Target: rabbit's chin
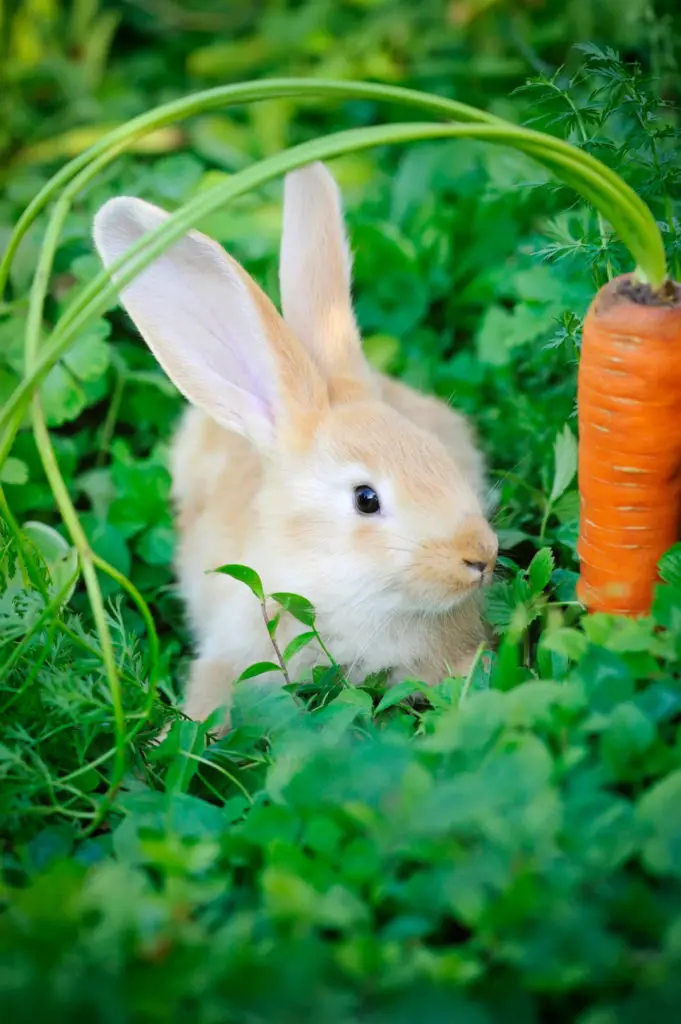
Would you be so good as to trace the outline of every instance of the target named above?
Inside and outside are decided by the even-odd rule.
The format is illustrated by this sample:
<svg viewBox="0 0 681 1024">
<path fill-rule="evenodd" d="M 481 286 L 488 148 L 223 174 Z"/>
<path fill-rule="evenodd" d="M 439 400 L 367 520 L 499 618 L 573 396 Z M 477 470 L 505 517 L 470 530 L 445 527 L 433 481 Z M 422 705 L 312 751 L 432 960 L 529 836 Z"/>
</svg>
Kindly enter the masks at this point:
<svg viewBox="0 0 681 1024">
<path fill-rule="evenodd" d="M 435 594 L 431 593 L 415 594 L 411 592 L 406 592 L 399 602 L 399 613 L 406 615 L 420 615 L 430 618 L 436 618 L 448 615 L 464 605 L 480 601 L 484 588 L 482 584 L 474 587 L 468 587 L 445 594 Z"/>
</svg>

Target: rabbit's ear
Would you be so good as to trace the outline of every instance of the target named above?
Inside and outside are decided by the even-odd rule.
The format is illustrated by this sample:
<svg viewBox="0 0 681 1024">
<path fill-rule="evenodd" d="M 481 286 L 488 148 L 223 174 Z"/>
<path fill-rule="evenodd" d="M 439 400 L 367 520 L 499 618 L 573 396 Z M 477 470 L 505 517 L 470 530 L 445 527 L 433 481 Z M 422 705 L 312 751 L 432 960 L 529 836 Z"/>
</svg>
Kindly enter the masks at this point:
<svg viewBox="0 0 681 1024">
<path fill-rule="evenodd" d="M 337 378 L 369 384 L 370 371 L 361 349 L 361 343 L 353 312 L 351 294 L 351 259 L 344 223 L 338 186 L 330 173 L 322 163 L 316 163 L 290 173 L 285 177 L 283 229 L 279 276 L 283 316 L 287 323 L 304 344 L 329 382 Z"/>
<path fill-rule="evenodd" d="M 325 385 L 304 348 L 295 338 L 267 298 L 245 271 L 214 242 L 198 232 L 191 232 L 176 243 L 121 290 L 122 303 L 162 367 L 184 396 L 220 423 L 247 436 L 258 445 L 267 447 L 322 409 L 328 398 Z M 96 247 L 106 267 L 127 251 L 137 240 L 164 221 L 169 214 L 137 198 L 121 197 L 109 200 L 96 214 L 93 233 Z"/>
</svg>

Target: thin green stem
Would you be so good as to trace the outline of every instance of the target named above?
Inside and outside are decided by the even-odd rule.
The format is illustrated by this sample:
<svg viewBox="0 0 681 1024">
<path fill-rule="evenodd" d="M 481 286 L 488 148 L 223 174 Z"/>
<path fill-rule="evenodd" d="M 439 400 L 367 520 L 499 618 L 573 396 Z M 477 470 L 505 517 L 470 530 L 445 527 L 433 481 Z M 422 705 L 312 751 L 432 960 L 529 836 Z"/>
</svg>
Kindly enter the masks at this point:
<svg viewBox="0 0 681 1024">
<path fill-rule="evenodd" d="M 481 642 L 478 646 L 473 660 L 463 685 L 459 699 L 459 704 L 462 703 L 468 694 L 476 671 L 486 647 L 486 642 Z"/>
<path fill-rule="evenodd" d="M 111 786 L 99 806 L 100 821 L 123 778 L 126 763 L 125 744 L 125 718 L 120 683 L 102 594 L 93 562 L 93 554 L 81 525 L 58 466 L 38 396 L 36 395 L 33 405 L 33 429 L 37 448 L 57 506 L 79 556 L 83 576 L 86 586 L 101 650 L 112 702 L 116 745 L 116 755 Z"/>
<path fill-rule="evenodd" d="M 493 125 L 455 125 L 434 123 L 393 125 L 356 129 L 308 142 L 264 160 L 234 175 L 228 180 L 197 196 L 167 218 L 162 225 L 143 237 L 108 269 L 117 279 L 111 282 L 105 272 L 100 273 L 69 306 L 60 319 L 34 368 L 17 387 L 0 414 L 0 428 L 10 423 L 0 455 L 10 450 L 14 430 L 33 389 L 43 379 L 77 334 L 91 319 L 103 313 L 115 298 L 119 290 L 197 222 L 234 198 L 306 163 L 390 143 L 440 138 L 472 137 L 498 143 L 505 143 L 528 152 L 532 150 L 535 133 L 522 129 Z M 587 154 L 565 145 L 566 152 L 558 152 L 550 158 L 562 171 L 562 177 L 609 211 L 610 222 L 619 222 L 620 233 L 628 235 L 631 250 L 642 258 L 659 283 L 664 279 L 664 252 L 654 253 L 659 232 L 650 212 L 643 204 L 644 217 L 635 193 L 622 184 L 621 194 L 603 173 L 604 167 Z"/>
<path fill-rule="evenodd" d="M 539 535 L 539 540 L 540 544 L 543 544 L 548 523 L 554 505 L 548 500 L 546 500 L 544 512 L 542 518 Z"/>
<path fill-rule="evenodd" d="M 199 113 L 233 104 L 254 102 L 281 97 L 299 97 L 317 100 L 335 98 L 339 99 L 362 98 L 383 102 L 398 103 L 428 112 L 434 116 L 468 123 L 515 127 L 491 114 L 458 102 L 400 87 L 358 82 L 343 82 L 320 79 L 283 78 L 260 82 L 239 83 L 197 93 L 149 112 L 114 130 L 68 164 L 41 190 L 19 220 L 0 266 L 0 295 L 4 289 L 11 263 L 22 237 L 41 211 L 66 183 L 93 161 L 113 159 L 112 153 L 121 151 L 149 132 Z M 569 144 L 541 133 L 526 131 L 534 139 L 535 156 L 540 159 L 551 151 L 571 151 Z M 608 168 L 594 161 L 618 189 L 624 184 L 618 176 Z M 641 211 L 647 211 L 645 204 L 641 203 Z"/>
<path fill-rule="evenodd" d="M 368 99 L 405 105 L 426 111 L 440 117 L 480 123 L 505 123 L 493 115 L 458 102 L 400 87 L 369 83 L 297 78 L 276 78 L 265 81 L 238 83 L 202 91 L 161 106 L 140 116 L 113 130 L 67 164 L 40 190 L 21 216 L 14 230 L 0 266 L 0 297 L 4 291 L 12 261 L 22 238 L 40 213 L 68 182 L 82 170 L 102 157 L 107 164 L 121 151 L 151 132 L 199 114 L 229 106 L 289 97 L 298 97 L 315 101 L 327 99 Z"/>
<path fill-rule="evenodd" d="M 127 370 L 121 359 L 119 364 L 114 363 L 115 383 L 112 396 L 104 423 L 101 430 L 95 466 L 101 467 L 107 458 L 109 447 L 114 434 L 127 379 Z"/>
<path fill-rule="evenodd" d="M 216 763 L 202 756 L 183 750 L 178 753 L 188 759 L 194 760 L 201 764 L 207 766 L 221 774 L 234 784 L 246 798 L 251 805 L 253 802 L 253 798 L 245 786 L 231 773 Z"/>
</svg>

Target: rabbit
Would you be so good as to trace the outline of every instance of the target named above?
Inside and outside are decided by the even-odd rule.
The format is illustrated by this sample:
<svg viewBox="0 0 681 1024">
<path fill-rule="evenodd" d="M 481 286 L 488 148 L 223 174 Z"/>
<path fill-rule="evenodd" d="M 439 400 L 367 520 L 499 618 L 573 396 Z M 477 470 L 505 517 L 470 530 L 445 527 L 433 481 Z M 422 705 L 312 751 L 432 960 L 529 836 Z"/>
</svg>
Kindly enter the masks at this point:
<svg viewBox="0 0 681 1024">
<path fill-rule="evenodd" d="M 497 556 L 497 539 L 485 515 L 485 478 L 483 460 L 468 422 L 444 403 L 372 370 L 363 353 L 351 300 L 351 261 L 337 183 L 323 164 L 316 163 L 290 173 L 285 179 L 280 284 L 283 317 L 240 265 L 207 236 L 192 230 L 121 291 L 122 303 L 165 372 L 190 402 L 175 436 L 170 465 L 178 535 L 177 574 L 197 647 L 183 706 L 189 718 L 202 721 L 220 707 L 228 731 L 234 681 L 255 661 L 273 661 L 273 650 L 260 603 L 243 583 L 211 571 L 226 563 L 242 563 L 258 571 L 267 594 L 285 590 L 303 595 L 315 605 L 318 634 L 353 684 L 376 672 L 388 672 L 389 683 L 412 677 L 432 686 L 448 673 L 466 674 L 486 633 L 481 612 L 481 587 L 490 580 Z M 94 244 L 106 267 L 168 214 L 139 198 L 116 197 L 105 203 L 95 215 Z M 293 679 L 320 661 L 323 655 L 314 642 L 297 653 L 289 667 Z M 276 633 L 281 647 L 307 628 L 285 612 Z M 276 673 L 241 685 L 283 681 Z"/>
</svg>

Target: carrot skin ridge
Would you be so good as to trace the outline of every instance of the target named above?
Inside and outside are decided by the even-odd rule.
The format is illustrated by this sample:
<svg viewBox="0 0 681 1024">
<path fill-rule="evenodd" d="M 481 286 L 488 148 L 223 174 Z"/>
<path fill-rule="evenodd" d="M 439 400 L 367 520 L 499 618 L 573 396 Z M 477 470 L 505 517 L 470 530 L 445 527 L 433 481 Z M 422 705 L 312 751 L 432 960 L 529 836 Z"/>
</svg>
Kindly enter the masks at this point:
<svg viewBox="0 0 681 1024">
<path fill-rule="evenodd" d="M 635 616 L 649 614 L 658 577 L 657 564 L 664 553 L 678 540 L 681 523 L 681 303 L 677 294 L 666 304 L 647 305 L 633 300 L 629 287 L 632 275 L 623 275 L 607 283 L 594 298 L 585 321 L 578 379 L 580 530 L 578 550 L 580 561 L 579 597 L 589 610 Z"/>
</svg>

